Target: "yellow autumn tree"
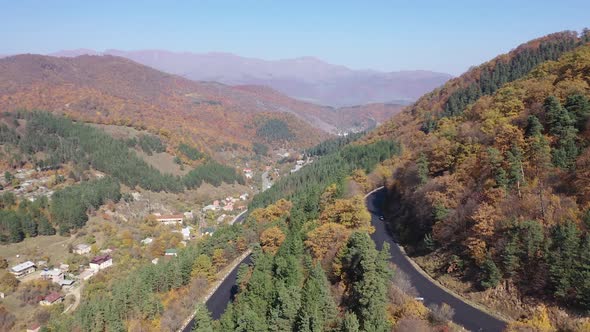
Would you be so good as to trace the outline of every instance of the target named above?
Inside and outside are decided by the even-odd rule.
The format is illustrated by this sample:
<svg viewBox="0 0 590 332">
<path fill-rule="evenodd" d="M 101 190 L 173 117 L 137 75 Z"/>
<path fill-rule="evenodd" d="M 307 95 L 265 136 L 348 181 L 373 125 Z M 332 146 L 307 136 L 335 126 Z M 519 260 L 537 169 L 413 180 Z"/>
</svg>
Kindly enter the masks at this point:
<svg viewBox="0 0 590 332">
<path fill-rule="evenodd" d="M 218 270 L 224 267 L 227 263 L 227 258 L 225 257 L 225 253 L 223 249 L 219 248 L 214 250 L 213 255 L 213 264 Z"/>
<path fill-rule="evenodd" d="M 363 192 L 367 192 L 371 189 L 371 185 L 367 176 L 364 170 L 362 169 L 356 169 L 358 170 L 354 170 L 350 177 L 350 179 L 357 183 L 361 188 L 362 188 Z"/>
<path fill-rule="evenodd" d="M 331 260 L 342 246 L 347 241 L 351 231 L 341 224 L 333 223 L 325 223 L 308 233 L 305 242 L 306 247 L 310 250 L 313 258 L 318 261 L 322 261 L 328 255 Z"/>
<path fill-rule="evenodd" d="M 206 279 L 210 282 L 215 281 L 215 271 L 212 263 L 210 257 L 204 254 L 200 254 L 196 259 L 193 265 L 192 276 L 196 278 L 201 277 Z"/>
<path fill-rule="evenodd" d="M 278 250 L 281 244 L 282 244 L 286 237 L 279 227 L 275 226 L 276 227 L 271 227 L 262 232 L 260 237 L 260 241 L 263 251 L 267 253 L 275 254 Z"/>
<path fill-rule="evenodd" d="M 330 184 L 325 190 L 322 194 L 320 198 L 320 206 L 322 210 L 327 206 L 333 204 L 336 198 L 338 191 L 338 187 L 334 184 Z"/>
<path fill-rule="evenodd" d="M 535 310 L 531 317 L 520 320 L 515 322 L 511 322 L 508 326 L 506 330 L 508 332 L 520 332 L 524 331 L 547 332 L 553 332 L 558 330 L 551 324 L 547 309 L 544 305 L 539 305 Z"/>
<path fill-rule="evenodd" d="M 259 223 L 268 223 L 276 220 L 283 217 L 289 216 L 292 207 L 292 203 L 284 199 L 281 199 L 275 203 L 270 205 L 265 208 L 260 208 L 256 209 L 252 212 L 250 216 L 255 219 Z"/>
<path fill-rule="evenodd" d="M 348 199 L 336 199 L 333 204 L 327 205 L 322 212 L 319 219 L 322 224 L 331 223 L 336 223 L 344 226 L 350 229 L 366 231 L 370 233 L 374 232 L 374 228 L 370 225 L 371 216 L 364 204 L 364 199 L 362 195 L 357 195 Z"/>
</svg>

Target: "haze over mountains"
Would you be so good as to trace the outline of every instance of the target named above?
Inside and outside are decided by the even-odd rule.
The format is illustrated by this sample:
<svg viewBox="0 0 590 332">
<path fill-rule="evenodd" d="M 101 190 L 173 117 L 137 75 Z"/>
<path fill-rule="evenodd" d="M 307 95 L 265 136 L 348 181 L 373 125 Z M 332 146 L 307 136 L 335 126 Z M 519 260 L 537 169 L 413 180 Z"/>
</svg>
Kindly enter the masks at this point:
<svg viewBox="0 0 590 332">
<path fill-rule="evenodd" d="M 305 57 L 272 61 L 242 57 L 227 53 L 178 53 L 161 50 L 144 50 L 132 51 L 108 50 L 101 52 L 85 49 L 59 51 L 50 55 L 65 57 L 73 57 L 85 54 L 92 55 L 112 55 L 121 56 L 168 73 L 179 75 L 192 80 L 203 81 L 214 81 L 230 85 L 261 85 L 270 87 L 291 97 L 322 105 L 337 107 L 359 105 L 371 103 L 408 103 L 415 100 L 422 95 L 441 85 L 453 76 L 448 74 L 421 70 L 390 72 L 381 72 L 373 70 L 353 70 L 346 67 L 330 64 L 313 57 Z"/>
</svg>

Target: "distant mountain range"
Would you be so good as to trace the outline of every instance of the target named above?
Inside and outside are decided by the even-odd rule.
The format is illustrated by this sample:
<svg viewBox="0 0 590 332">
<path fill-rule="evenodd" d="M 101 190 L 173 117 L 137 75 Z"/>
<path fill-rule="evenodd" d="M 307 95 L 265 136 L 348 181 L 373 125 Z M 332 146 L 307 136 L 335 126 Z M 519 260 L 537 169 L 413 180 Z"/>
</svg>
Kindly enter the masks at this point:
<svg viewBox="0 0 590 332">
<path fill-rule="evenodd" d="M 73 57 L 81 55 L 111 55 L 120 56 L 162 71 L 198 81 L 213 81 L 231 85 L 260 85 L 269 87 L 294 98 L 322 105 L 337 107 L 361 105 L 371 103 L 384 103 L 407 104 L 444 83 L 453 77 L 449 74 L 420 70 L 412 71 L 382 72 L 371 70 L 353 70 L 346 67 L 330 64 L 313 57 L 305 57 L 271 61 L 242 57 L 227 53 L 178 53 L 161 50 L 143 50 L 133 51 L 107 50 L 102 52 L 86 49 L 59 51 L 49 55 L 63 57 Z"/>
</svg>

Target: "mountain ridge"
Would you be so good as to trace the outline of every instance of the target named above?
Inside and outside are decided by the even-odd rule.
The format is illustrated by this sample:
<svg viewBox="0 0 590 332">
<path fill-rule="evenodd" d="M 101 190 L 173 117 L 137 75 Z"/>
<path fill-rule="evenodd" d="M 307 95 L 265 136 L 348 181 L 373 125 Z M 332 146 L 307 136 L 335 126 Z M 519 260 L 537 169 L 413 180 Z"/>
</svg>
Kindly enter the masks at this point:
<svg viewBox="0 0 590 332">
<path fill-rule="evenodd" d="M 108 49 L 103 52 L 85 49 L 59 51 L 48 55 L 63 57 L 71 57 L 84 54 L 121 56 L 163 71 L 198 81 L 216 81 L 230 85 L 261 85 L 268 86 L 289 96 L 322 105 L 337 107 L 351 106 L 370 103 L 388 103 L 394 100 L 413 101 L 425 93 L 439 86 L 453 76 L 447 74 L 424 70 L 409 70 L 386 72 L 368 69 L 355 70 L 339 65 L 334 65 L 312 56 L 305 56 L 291 59 L 265 60 L 239 56 L 231 53 L 219 52 L 202 53 L 176 52 L 161 50 L 149 50 L 127 51 Z"/>
<path fill-rule="evenodd" d="M 0 107 L 8 111 L 23 109 L 43 109 L 68 115 L 78 119 L 95 123 L 131 125 L 169 136 L 177 142 L 188 140 L 208 152 L 225 142 L 249 146 L 256 138 L 256 122 L 263 116 L 289 122 L 291 130 L 299 133 L 293 143 L 307 145 L 315 143 L 327 135 L 316 129 L 323 126 L 326 133 L 334 127 L 315 118 L 312 112 L 321 113 L 320 107 L 295 101 L 287 107 L 268 100 L 261 96 L 217 83 L 199 83 L 145 66 L 124 58 L 112 56 L 93 56 L 85 55 L 74 58 L 61 58 L 38 55 L 18 55 L 0 59 Z M 315 128 L 302 120 L 315 123 Z"/>
</svg>

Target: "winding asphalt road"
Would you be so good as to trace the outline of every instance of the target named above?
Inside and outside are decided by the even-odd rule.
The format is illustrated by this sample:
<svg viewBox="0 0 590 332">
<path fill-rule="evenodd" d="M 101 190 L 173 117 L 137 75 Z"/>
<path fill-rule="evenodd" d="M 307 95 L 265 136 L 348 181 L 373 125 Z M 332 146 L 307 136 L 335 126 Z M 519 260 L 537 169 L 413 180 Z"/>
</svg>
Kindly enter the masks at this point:
<svg viewBox="0 0 590 332">
<path fill-rule="evenodd" d="M 219 319 L 224 312 L 228 304 L 233 300 L 237 290 L 236 289 L 237 274 L 239 266 L 243 264 L 250 264 L 251 260 L 251 256 L 247 256 L 232 270 L 205 304 L 211 314 L 212 318 L 216 320 Z M 191 332 L 195 324 L 194 317 L 182 331 L 185 332 Z M 242 223 L 246 217 L 248 213 L 242 213 L 232 223 Z"/>
<path fill-rule="evenodd" d="M 411 283 L 423 298 L 425 305 L 447 303 L 455 310 L 453 321 L 471 331 L 492 332 L 500 332 L 505 329 L 506 323 L 464 302 L 458 298 L 450 294 L 419 272 L 411 263 L 400 247 L 388 233 L 383 222 L 378 219 L 382 214 L 381 208 L 386 194 L 384 188 L 368 195 L 366 202 L 368 209 L 372 216 L 372 223 L 375 228 L 372 238 L 380 251 L 386 241 L 390 245 L 391 261 L 410 278 Z M 229 302 L 233 300 L 236 291 L 235 286 L 239 264 L 228 276 L 205 304 L 211 313 L 213 319 L 218 319 L 224 312 Z M 193 319 L 182 332 L 190 332 L 195 324 Z M 248 256 L 240 263 L 250 263 L 250 256 Z M 245 217 L 244 213 L 236 222 L 242 222 Z"/>
<path fill-rule="evenodd" d="M 453 321 L 471 331 L 499 332 L 505 329 L 506 323 L 464 302 L 458 298 L 448 293 L 438 285 L 420 273 L 411 263 L 400 247 L 389 234 L 383 221 L 378 219 L 382 214 L 381 207 L 383 204 L 386 194 L 385 190 L 381 189 L 368 196 L 366 201 L 367 207 L 372 216 L 372 224 L 375 228 L 372 238 L 376 244 L 377 247 L 380 251 L 385 241 L 390 244 L 391 261 L 402 271 L 406 273 L 410 279 L 412 284 L 422 298 L 424 298 L 425 305 L 446 303 L 452 307 L 455 312 Z"/>
</svg>

